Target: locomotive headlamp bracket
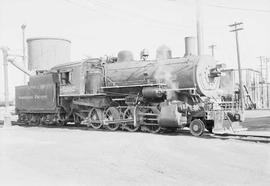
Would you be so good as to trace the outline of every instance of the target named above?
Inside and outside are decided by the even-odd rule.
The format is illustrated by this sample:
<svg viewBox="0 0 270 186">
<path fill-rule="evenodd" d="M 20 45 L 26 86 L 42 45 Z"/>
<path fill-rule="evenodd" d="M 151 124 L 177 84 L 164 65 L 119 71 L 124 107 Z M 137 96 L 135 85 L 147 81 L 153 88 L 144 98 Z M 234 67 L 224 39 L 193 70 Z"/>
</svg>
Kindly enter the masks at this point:
<svg viewBox="0 0 270 186">
<path fill-rule="evenodd" d="M 209 78 L 210 77 L 212 78 L 219 77 L 221 76 L 221 70 L 218 68 L 214 68 L 210 70 Z"/>
<path fill-rule="evenodd" d="M 209 77 L 213 78 L 222 76 L 222 74 L 221 69 L 222 69 L 226 68 L 226 64 L 217 64 L 215 68 L 210 69 L 210 72 Z"/>
</svg>

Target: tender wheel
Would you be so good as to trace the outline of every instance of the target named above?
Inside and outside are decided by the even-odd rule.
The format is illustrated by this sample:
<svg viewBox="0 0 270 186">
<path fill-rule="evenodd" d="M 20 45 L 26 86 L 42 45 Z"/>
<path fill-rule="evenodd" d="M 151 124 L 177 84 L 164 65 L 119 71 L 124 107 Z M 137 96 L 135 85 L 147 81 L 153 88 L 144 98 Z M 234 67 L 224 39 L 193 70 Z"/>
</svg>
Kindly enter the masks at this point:
<svg viewBox="0 0 270 186">
<path fill-rule="evenodd" d="M 105 111 L 104 115 L 105 117 L 105 121 L 109 121 L 110 122 L 115 121 L 120 119 L 120 114 L 118 110 L 114 107 L 110 107 Z M 117 131 L 115 130 L 119 129 L 120 125 L 119 123 L 108 123 L 107 128 L 112 131 Z"/>
<path fill-rule="evenodd" d="M 42 126 L 42 125 L 46 125 L 46 117 L 47 119 L 46 115 L 42 115 L 40 121 L 39 125 Z"/>
<path fill-rule="evenodd" d="M 75 114 L 73 114 L 73 118 L 75 127 L 79 127 L 81 123 L 81 119 Z"/>
<path fill-rule="evenodd" d="M 59 127 L 63 127 L 65 125 L 65 121 L 61 120 L 59 120 L 56 122 L 56 126 Z"/>
<path fill-rule="evenodd" d="M 134 109 L 128 108 L 127 108 L 124 113 L 123 117 L 125 118 L 123 119 L 130 119 L 134 120 Z M 128 122 L 125 127 L 128 131 L 133 132 L 135 132 L 139 130 L 140 126 L 138 125 L 139 126 L 134 126 L 134 121 L 130 122 Z"/>
<path fill-rule="evenodd" d="M 90 110 L 89 115 L 88 117 L 90 121 L 90 125 L 95 129 L 100 129 L 102 126 L 102 111 L 100 109 L 96 109 L 94 108 Z"/>
<path fill-rule="evenodd" d="M 192 135 L 197 136 L 201 136 L 203 133 L 205 129 L 204 123 L 199 119 L 197 119 L 193 120 L 190 124 L 190 131 Z"/>
<path fill-rule="evenodd" d="M 32 126 L 37 126 L 39 123 L 39 116 L 37 115 L 29 115 L 29 117 L 27 118 L 29 118 L 27 122 L 27 125 Z"/>
<path fill-rule="evenodd" d="M 65 116 L 63 115 L 59 115 L 59 116 L 56 120 L 56 124 L 58 127 L 62 127 L 66 125 L 67 123 L 65 119 Z"/>
</svg>

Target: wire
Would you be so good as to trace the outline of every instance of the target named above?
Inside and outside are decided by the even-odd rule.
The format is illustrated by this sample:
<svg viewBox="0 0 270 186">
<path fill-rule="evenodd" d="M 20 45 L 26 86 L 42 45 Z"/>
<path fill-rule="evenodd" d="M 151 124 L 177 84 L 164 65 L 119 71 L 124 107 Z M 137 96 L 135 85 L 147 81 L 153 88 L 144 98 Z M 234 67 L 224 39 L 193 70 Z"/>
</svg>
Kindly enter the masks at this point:
<svg viewBox="0 0 270 186">
<path fill-rule="evenodd" d="M 119 7 L 115 5 L 113 6 L 107 2 L 100 0 L 87 0 L 85 1 L 92 2 L 92 4 L 94 4 L 101 5 L 102 7 L 110 9 L 110 10 L 115 9 L 117 13 L 118 12 L 122 12 L 126 16 L 132 17 L 132 19 L 140 17 L 145 21 L 146 18 L 151 23 L 156 22 L 154 23 L 159 24 L 163 26 L 165 25 L 178 27 L 179 28 L 183 28 L 190 27 L 192 26 L 186 26 L 180 25 L 176 23 L 168 23 L 170 22 L 160 20 L 153 17 L 147 16 L 138 13 L 141 11 L 135 10 L 133 8 L 133 10 L 129 7 L 128 9 Z"/>
<path fill-rule="evenodd" d="M 181 26 L 178 24 L 173 23 L 173 24 L 159 20 L 139 14 L 135 11 L 131 11 L 130 8 L 127 10 L 115 5 L 112 6 L 112 5 L 104 1 L 88 0 L 80 1 L 81 3 L 76 2 L 72 0 L 64 0 L 67 2 L 85 9 L 90 9 L 88 10 L 92 12 L 91 13 L 95 12 L 111 18 L 114 18 L 119 21 L 121 20 L 123 21 L 127 21 L 131 23 L 150 26 L 157 27 L 161 29 L 175 31 L 177 32 L 193 28 L 192 26 Z M 92 6 L 89 6 L 90 2 Z M 100 10 L 102 11 L 97 11 Z"/>
<path fill-rule="evenodd" d="M 219 8 L 228 9 L 234 10 L 245 11 L 250 11 L 264 13 L 270 13 L 270 10 L 264 9 L 266 10 L 260 9 L 248 9 L 244 8 L 232 7 L 220 5 L 206 4 L 205 4 L 206 6 Z"/>
<path fill-rule="evenodd" d="M 133 10 L 129 7 L 128 9 L 117 6 L 116 5 L 112 6 L 112 5 L 100 0 L 88 0 L 86 1 L 90 2 L 95 5 L 100 6 L 105 9 L 106 12 L 110 11 L 114 11 L 115 12 L 111 12 L 115 15 L 115 13 L 120 13 L 121 15 L 119 16 L 123 17 L 124 14 L 127 20 L 135 22 L 133 21 L 136 19 L 138 23 L 138 19 L 140 20 L 139 23 L 142 24 L 142 21 L 147 22 L 147 25 L 152 24 L 153 26 L 157 26 L 165 28 L 166 26 L 170 27 L 174 27 L 176 29 L 185 29 L 188 27 L 192 27 L 190 26 L 185 26 L 181 25 L 181 26 L 175 23 L 171 24 L 166 21 L 166 22 L 161 21 L 151 17 L 142 15 L 138 13 L 140 11 Z"/>
</svg>

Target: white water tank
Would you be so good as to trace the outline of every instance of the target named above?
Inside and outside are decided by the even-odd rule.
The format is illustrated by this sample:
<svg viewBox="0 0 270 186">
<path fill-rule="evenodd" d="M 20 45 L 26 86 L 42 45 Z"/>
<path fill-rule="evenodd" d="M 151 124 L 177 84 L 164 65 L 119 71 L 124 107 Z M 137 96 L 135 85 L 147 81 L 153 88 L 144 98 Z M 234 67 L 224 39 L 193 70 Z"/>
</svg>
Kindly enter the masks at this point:
<svg viewBox="0 0 270 186">
<path fill-rule="evenodd" d="M 196 41 L 195 37 L 185 37 L 185 57 L 189 56 L 196 55 Z"/>
<path fill-rule="evenodd" d="M 70 62 L 70 46 L 71 42 L 69 40 L 61 38 L 51 38 L 44 37 L 40 38 L 31 38 L 27 39 L 28 49 L 28 68 L 30 71 L 37 70 L 48 70 L 53 66 L 65 63 Z"/>
</svg>

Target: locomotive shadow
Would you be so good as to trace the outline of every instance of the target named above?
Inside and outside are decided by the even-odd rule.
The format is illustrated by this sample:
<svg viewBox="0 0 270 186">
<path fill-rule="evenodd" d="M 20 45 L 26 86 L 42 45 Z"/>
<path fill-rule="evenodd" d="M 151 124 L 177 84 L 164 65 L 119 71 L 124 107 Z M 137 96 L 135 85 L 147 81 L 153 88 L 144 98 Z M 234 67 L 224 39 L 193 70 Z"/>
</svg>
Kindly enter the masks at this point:
<svg viewBox="0 0 270 186">
<path fill-rule="evenodd" d="M 14 125 L 26 128 L 32 128 L 30 127 L 38 128 L 57 129 L 58 129 L 77 130 L 93 132 L 97 132 L 116 133 L 114 134 L 121 133 L 139 133 L 151 135 L 171 136 L 173 137 L 178 136 L 185 136 L 194 138 L 194 137 L 190 132 L 188 129 L 180 130 L 173 132 L 164 131 L 160 133 L 156 133 L 156 134 L 143 131 L 131 132 L 130 132 L 123 130 L 111 131 L 104 128 L 100 129 L 95 129 L 88 127 L 84 125 L 75 126 L 72 124 L 68 124 L 64 126 L 61 127 L 61 128 L 55 125 L 24 125 L 16 123 L 12 123 L 12 125 Z M 218 139 L 216 138 L 211 136 L 209 132 L 205 131 L 203 135 L 195 138 L 210 139 Z"/>
</svg>

